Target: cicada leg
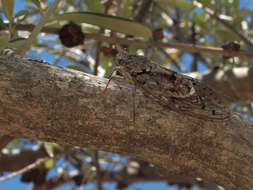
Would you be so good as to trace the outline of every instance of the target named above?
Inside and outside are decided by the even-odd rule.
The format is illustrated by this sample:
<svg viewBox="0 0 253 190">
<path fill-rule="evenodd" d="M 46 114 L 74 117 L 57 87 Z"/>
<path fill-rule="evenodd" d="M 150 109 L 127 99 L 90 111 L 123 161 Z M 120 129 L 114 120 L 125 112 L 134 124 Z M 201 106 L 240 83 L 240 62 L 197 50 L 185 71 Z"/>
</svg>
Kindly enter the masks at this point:
<svg viewBox="0 0 253 190">
<path fill-rule="evenodd" d="M 109 83 L 110 83 L 112 79 L 118 79 L 122 80 L 123 79 L 117 76 L 113 76 L 113 74 L 117 71 L 119 71 L 119 68 L 117 67 L 115 67 L 112 71 L 110 75 L 109 74 L 109 79 L 106 85 L 106 86 L 102 91 L 102 93 L 105 93 L 109 85 Z"/>
</svg>

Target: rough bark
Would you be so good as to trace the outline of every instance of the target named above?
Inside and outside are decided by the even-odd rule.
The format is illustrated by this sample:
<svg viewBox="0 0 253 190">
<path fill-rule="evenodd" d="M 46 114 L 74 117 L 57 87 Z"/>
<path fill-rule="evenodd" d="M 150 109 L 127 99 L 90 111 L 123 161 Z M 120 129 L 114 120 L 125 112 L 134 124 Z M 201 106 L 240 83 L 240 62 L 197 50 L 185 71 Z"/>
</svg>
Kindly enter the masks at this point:
<svg viewBox="0 0 253 190">
<path fill-rule="evenodd" d="M 50 141 L 65 145 L 80 146 L 128 155 L 150 162 L 162 168 L 165 173 L 195 177 L 199 177 L 218 184 L 230 190 L 239 189 L 249 190 L 253 188 L 253 140 L 253 124 L 249 121 L 242 118 L 237 114 L 232 114 L 230 120 L 225 123 L 220 122 L 214 123 L 188 117 L 163 108 L 142 95 L 141 91 L 137 92 L 136 101 L 136 121 L 134 126 L 132 120 L 132 86 L 113 81 L 105 94 L 100 93 L 108 80 L 79 72 L 46 64 L 14 57 L 0 56 L 0 133 L 13 136 Z"/>
</svg>

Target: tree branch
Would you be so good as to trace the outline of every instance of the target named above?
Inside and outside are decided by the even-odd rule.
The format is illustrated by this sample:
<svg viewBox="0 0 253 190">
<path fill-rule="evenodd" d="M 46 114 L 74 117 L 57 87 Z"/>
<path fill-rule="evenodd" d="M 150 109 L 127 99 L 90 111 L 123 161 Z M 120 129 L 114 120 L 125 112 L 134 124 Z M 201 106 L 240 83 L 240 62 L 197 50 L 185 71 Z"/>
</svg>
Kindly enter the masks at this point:
<svg viewBox="0 0 253 190">
<path fill-rule="evenodd" d="M 103 190 L 102 185 L 101 171 L 99 161 L 99 156 L 98 151 L 94 151 L 94 159 L 96 170 L 97 187 L 98 190 Z"/>
<path fill-rule="evenodd" d="M 114 37 L 110 37 L 100 34 L 84 33 L 87 40 L 88 39 L 94 39 L 98 41 L 103 41 L 111 44 L 115 44 L 130 45 L 142 48 L 156 47 L 159 48 L 173 48 L 188 52 L 195 53 L 204 53 L 216 55 L 221 55 L 229 57 L 230 57 L 253 58 L 253 54 L 245 51 L 235 51 L 223 50 L 222 48 L 216 47 L 206 47 L 197 45 L 181 43 L 174 42 L 168 43 L 159 42 L 155 41 L 147 41 L 134 39 L 130 39 Z M 17 25 L 15 30 L 20 30 L 31 31 L 34 27 L 34 25 Z M 59 30 L 58 28 L 45 27 L 40 31 L 43 32 L 57 34 L 58 34 Z"/>
<path fill-rule="evenodd" d="M 142 48 L 147 48 L 151 47 L 156 48 L 154 47 L 161 48 L 173 48 L 188 52 L 195 53 L 204 53 L 216 55 L 221 55 L 231 57 L 252 58 L 253 58 L 253 54 L 245 51 L 233 51 L 223 50 L 222 48 L 216 47 L 207 47 L 196 45 L 183 43 L 171 42 L 172 43 L 166 42 L 167 43 L 156 41 L 147 41 L 143 40 L 131 39 L 112 37 L 108 37 L 103 35 L 96 34 L 86 33 L 86 39 L 95 39 L 98 41 L 102 41 L 113 44 L 121 44 L 134 46 Z"/>
<path fill-rule="evenodd" d="M 0 157 L 0 173 L 5 172 L 14 172 L 21 169 L 26 167 L 26 166 L 31 164 L 35 162 L 37 160 L 48 156 L 48 154 L 44 148 L 42 147 L 38 148 L 40 149 L 32 150 L 22 150 L 20 153 L 16 154 L 2 154 Z"/>
<path fill-rule="evenodd" d="M 148 12 L 152 4 L 153 0 L 137 0 L 133 2 L 135 9 L 133 11 L 133 20 L 134 20 L 141 23 L 144 19 Z"/>
<path fill-rule="evenodd" d="M 237 31 L 235 27 L 219 17 L 217 14 L 214 14 L 210 13 L 211 15 L 212 16 L 217 20 L 220 22 L 227 28 L 241 38 L 244 42 L 250 46 L 252 46 L 253 44 L 249 37 L 248 37 L 242 33 L 241 33 L 238 31 Z"/>
<path fill-rule="evenodd" d="M 138 91 L 136 95 L 136 119 L 134 127 L 131 118 L 132 107 L 130 103 L 132 86 L 117 82 L 112 82 L 105 94 L 100 93 L 108 80 L 79 72 L 42 63 L 38 61 L 33 61 L 17 56 L 0 56 L 0 133 L 15 136 L 39 140 L 52 141 L 63 145 L 84 146 L 94 149 L 123 154 L 150 162 L 161 168 L 165 174 L 182 175 L 195 178 L 199 177 L 218 184 L 230 190 L 241 189 L 250 190 L 253 186 L 253 140 L 253 123 L 233 113 L 229 121 L 213 123 L 181 115 L 165 108 L 161 107 Z"/>
<path fill-rule="evenodd" d="M 49 158 L 47 157 L 45 158 L 41 158 L 37 160 L 33 163 L 29 165 L 25 166 L 25 167 L 18 171 L 16 171 L 7 176 L 1 177 L 0 176 L 0 181 L 3 181 L 8 180 L 12 178 L 17 176 L 18 175 L 22 174 L 36 167 L 37 167 L 43 163 Z"/>
</svg>

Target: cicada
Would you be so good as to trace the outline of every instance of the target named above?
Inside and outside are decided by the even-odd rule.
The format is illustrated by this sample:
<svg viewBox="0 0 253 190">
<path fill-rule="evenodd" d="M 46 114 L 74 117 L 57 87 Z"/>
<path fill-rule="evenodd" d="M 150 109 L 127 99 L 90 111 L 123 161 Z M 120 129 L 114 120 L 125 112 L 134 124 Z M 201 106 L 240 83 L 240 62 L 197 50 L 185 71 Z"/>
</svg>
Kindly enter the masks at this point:
<svg viewBox="0 0 253 190">
<path fill-rule="evenodd" d="M 130 79 L 136 87 L 142 91 L 145 96 L 151 99 L 167 109 L 185 115 L 203 120 L 214 121 L 223 121 L 228 119 L 231 114 L 231 110 L 223 101 L 222 95 L 210 87 L 202 83 L 198 80 L 163 67 L 156 63 L 147 59 L 146 57 L 127 53 L 125 50 L 116 55 L 116 66 L 114 71 L 118 71 L 122 74 L 124 78 Z M 109 79 L 106 89 L 110 81 Z"/>
</svg>

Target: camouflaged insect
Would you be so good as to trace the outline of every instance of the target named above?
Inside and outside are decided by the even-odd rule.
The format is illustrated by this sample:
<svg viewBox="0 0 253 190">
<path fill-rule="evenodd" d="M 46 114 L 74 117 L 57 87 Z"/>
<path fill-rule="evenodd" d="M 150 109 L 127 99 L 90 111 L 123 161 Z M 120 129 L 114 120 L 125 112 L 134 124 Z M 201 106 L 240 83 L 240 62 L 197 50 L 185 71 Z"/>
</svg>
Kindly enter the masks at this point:
<svg viewBox="0 0 253 190">
<path fill-rule="evenodd" d="M 119 53 L 116 58 L 116 66 L 115 70 L 120 72 L 124 77 L 130 79 L 138 89 L 142 90 L 143 94 L 155 101 L 159 104 L 173 111 L 193 117 L 210 121 L 223 121 L 228 119 L 231 113 L 230 109 L 222 103 L 221 95 L 209 87 L 197 80 L 162 67 L 159 65 L 149 60 L 143 56 L 133 55 L 124 51 Z"/>
</svg>

